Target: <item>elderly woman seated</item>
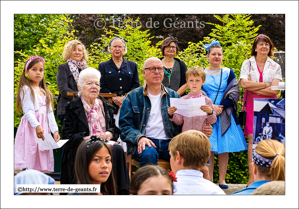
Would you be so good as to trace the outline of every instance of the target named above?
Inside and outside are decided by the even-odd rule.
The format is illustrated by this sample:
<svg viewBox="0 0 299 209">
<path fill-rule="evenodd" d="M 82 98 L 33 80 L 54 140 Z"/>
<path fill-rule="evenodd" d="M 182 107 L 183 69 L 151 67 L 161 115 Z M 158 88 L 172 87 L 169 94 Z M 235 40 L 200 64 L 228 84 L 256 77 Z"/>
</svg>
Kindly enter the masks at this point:
<svg viewBox="0 0 299 209">
<path fill-rule="evenodd" d="M 71 101 L 66 107 L 65 119 L 64 120 L 62 132 L 62 137 L 69 140 L 65 145 L 65 147 L 62 158 L 61 169 L 61 179 L 60 177 L 61 184 L 75 184 L 76 182 L 74 171 L 74 163 L 77 150 L 78 147 L 83 140 L 88 140 L 93 134 L 103 139 L 117 141 L 120 131 L 115 125 L 115 121 L 113 117 L 113 105 L 109 103 L 106 99 L 99 97 L 100 83 L 99 83 L 101 75 L 99 71 L 93 68 L 88 68 L 80 72 L 78 83 L 79 97 Z M 124 153 L 120 145 L 113 145 L 111 148 L 112 151 L 113 163 L 112 167 L 117 189 L 117 194 L 128 194 L 129 190 L 129 176 Z"/>
</svg>

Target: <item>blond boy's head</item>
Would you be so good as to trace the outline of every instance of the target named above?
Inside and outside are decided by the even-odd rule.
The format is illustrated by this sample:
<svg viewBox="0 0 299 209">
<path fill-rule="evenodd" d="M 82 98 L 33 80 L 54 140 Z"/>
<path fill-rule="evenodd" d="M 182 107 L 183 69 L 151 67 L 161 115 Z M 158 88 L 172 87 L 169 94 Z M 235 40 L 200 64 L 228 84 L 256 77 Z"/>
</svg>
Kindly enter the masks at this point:
<svg viewBox="0 0 299 209">
<path fill-rule="evenodd" d="M 181 161 L 183 163 L 179 168 L 181 169 L 176 169 L 175 174 L 177 170 L 184 169 L 190 169 L 201 170 L 206 164 L 210 156 L 211 145 L 209 140 L 207 136 L 203 133 L 199 131 L 194 130 L 190 130 L 182 133 L 173 138 L 170 143 L 168 147 L 171 155 L 171 164 L 180 164 Z"/>
<path fill-rule="evenodd" d="M 203 68 L 198 66 L 193 66 L 195 67 L 191 67 L 188 71 L 187 69 L 186 75 L 186 79 L 188 83 L 188 78 L 192 75 L 196 77 L 200 76 L 202 79 L 202 81 L 205 81 L 206 77 L 206 74 Z"/>
</svg>

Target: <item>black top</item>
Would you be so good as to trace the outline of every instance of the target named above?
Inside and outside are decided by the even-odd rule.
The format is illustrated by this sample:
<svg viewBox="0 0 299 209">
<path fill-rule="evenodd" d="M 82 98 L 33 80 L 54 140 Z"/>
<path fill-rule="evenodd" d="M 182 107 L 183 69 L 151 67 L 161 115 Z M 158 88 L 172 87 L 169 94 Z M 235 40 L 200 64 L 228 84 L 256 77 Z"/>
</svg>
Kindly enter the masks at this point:
<svg viewBox="0 0 299 209">
<path fill-rule="evenodd" d="M 65 108 L 68 102 L 69 102 L 74 98 L 71 96 L 67 96 L 67 92 L 78 92 L 77 84 L 73 76 L 72 72 L 71 72 L 67 63 L 63 64 L 62 64 L 58 67 L 56 80 L 59 92 L 59 94 L 57 104 L 57 115 L 64 115 L 65 113 Z M 80 73 L 80 68 L 79 71 Z"/>
<path fill-rule="evenodd" d="M 186 83 L 186 77 L 187 67 L 185 63 L 177 58 L 174 58 L 175 62 L 179 62 L 180 69 L 180 73 L 179 80 L 176 82 L 179 82 L 178 89 L 173 89 L 171 90 L 177 91 L 180 87 Z M 169 82 L 167 76 L 167 75 L 164 71 L 164 78 L 162 82 L 166 87 L 170 88 Z M 164 57 L 160 58 L 162 60 L 163 58 Z"/>
<path fill-rule="evenodd" d="M 62 134 L 61 138 L 70 140 L 63 146 L 65 147 L 63 152 L 61 166 L 61 176 L 60 180 L 62 184 L 71 184 L 75 183 L 74 174 L 74 163 L 77 149 L 80 144 L 83 140 L 83 136 L 84 137 L 89 135 L 89 129 L 87 120 L 83 104 L 80 97 L 79 97 L 67 104 L 66 109 L 65 117 L 62 130 Z M 115 126 L 115 121 L 113 115 L 113 106 L 105 98 L 99 97 L 102 100 L 104 108 L 105 116 L 106 127 L 106 131 L 110 131 L 113 135 L 113 141 L 117 141 L 119 136 L 120 132 L 119 128 Z"/>
</svg>

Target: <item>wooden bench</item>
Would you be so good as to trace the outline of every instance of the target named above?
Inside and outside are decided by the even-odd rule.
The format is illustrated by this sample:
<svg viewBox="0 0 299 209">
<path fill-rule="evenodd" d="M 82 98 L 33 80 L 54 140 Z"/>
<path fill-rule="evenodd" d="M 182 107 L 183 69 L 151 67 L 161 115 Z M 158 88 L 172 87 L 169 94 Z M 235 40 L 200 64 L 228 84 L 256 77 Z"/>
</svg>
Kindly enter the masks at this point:
<svg viewBox="0 0 299 209">
<path fill-rule="evenodd" d="M 136 167 L 140 167 L 140 163 L 137 161 L 133 159 L 132 160 L 132 155 L 126 155 L 126 160 L 128 168 L 130 180 L 131 181 L 133 176 L 135 173 L 135 171 Z M 158 161 L 158 165 L 164 168 L 168 171 L 171 167 L 170 166 L 170 162 L 166 161 L 162 159 L 159 159 Z"/>
<path fill-rule="evenodd" d="M 112 98 L 112 97 L 116 97 L 117 96 L 116 94 L 108 93 L 99 93 L 99 96 L 106 98 L 110 103 L 113 103 Z M 72 96 L 74 100 L 77 96 L 78 98 L 78 92 L 67 92 L 67 96 Z"/>
</svg>

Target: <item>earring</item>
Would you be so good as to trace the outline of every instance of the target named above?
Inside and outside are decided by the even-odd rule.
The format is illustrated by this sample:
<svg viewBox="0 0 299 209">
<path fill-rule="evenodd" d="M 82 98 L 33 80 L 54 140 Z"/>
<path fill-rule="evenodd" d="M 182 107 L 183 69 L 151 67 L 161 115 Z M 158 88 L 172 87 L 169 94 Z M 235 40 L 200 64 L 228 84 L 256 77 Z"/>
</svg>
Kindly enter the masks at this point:
<svg viewBox="0 0 299 209">
<path fill-rule="evenodd" d="M 257 52 L 256 48 L 255 51 L 256 52 Z"/>
</svg>

